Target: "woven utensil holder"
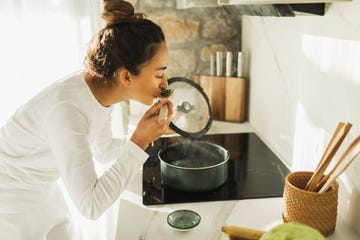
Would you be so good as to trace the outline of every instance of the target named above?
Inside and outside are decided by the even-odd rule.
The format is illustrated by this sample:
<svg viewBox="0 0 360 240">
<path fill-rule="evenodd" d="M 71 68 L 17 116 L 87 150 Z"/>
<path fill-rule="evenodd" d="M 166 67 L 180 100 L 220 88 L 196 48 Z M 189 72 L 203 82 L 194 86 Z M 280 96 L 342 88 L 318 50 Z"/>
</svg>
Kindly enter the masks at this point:
<svg viewBox="0 0 360 240">
<path fill-rule="evenodd" d="M 283 197 L 284 201 L 282 216 L 284 222 L 298 222 L 306 225 L 318 230 L 325 236 L 329 236 L 334 232 L 336 225 L 338 198 L 338 184 L 336 181 L 327 192 L 322 193 L 306 191 L 304 189 L 306 185 L 313 173 L 314 172 L 293 172 L 286 177 Z"/>
</svg>

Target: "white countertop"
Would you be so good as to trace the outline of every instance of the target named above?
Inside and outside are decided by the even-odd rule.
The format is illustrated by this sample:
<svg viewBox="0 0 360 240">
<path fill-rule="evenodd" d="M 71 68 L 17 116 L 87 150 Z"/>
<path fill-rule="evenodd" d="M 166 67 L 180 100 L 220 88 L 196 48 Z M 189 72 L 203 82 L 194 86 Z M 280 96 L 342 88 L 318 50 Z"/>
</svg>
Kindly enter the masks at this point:
<svg viewBox="0 0 360 240">
<path fill-rule="evenodd" d="M 197 240 L 225 240 L 229 238 L 221 232 L 221 227 L 225 225 L 235 225 L 243 227 L 267 231 L 273 227 L 282 223 L 281 214 L 282 198 L 267 198 L 246 200 L 226 201 L 209 202 L 178 204 L 170 204 L 151 206 L 146 206 L 142 204 L 142 171 L 139 171 L 135 179 L 129 186 L 122 195 L 120 199 L 116 237 L 117 240 L 139 240 L 174 240 L 178 239 Z M 170 212 L 179 209 L 188 209 L 196 211 L 201 217 L 201 222 L 197 227 L 189 231 L 184 232 L 175 230 L 167 224 L 167 217 Z M 247 123 L 242 124 L 214 121 L 213 125 L 207 134 L 250 132 L 257 132 Z M 334 234 L 327 238 L 331 240 L 355 240 L 360 238 L 341 220 L 341 214 L 338 214 L 337 225 Z"/>
</svg>

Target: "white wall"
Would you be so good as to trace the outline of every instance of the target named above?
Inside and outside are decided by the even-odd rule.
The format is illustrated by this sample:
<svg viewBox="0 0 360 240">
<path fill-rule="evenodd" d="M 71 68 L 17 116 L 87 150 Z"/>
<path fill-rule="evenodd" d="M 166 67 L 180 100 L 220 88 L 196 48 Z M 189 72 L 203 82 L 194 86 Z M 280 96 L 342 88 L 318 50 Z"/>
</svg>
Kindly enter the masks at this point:
<svg viewBox="0 0 360 240">
<path fill-rule="evenodd" d="M 280 155 L 292 166 L 292 170 L 314 170 L 325 148 L 339 121 L 352 122 L 353 126 L 337 154 L 335 160 L 356 136 L 360 134 L 360 0 L 355 0 L 351 2 L 327 4 L 326 16 L 298 16 L 294 18 L 280 17 L 262 17 L 244 16 L 242 30 L 242 49 L 246 58 L 245 72 L 249 80 L 249 121 Z M 344 218 L 356 229 L 360 229 L 360 156 L 341 177 L 340 208 Z"/>
</svg>

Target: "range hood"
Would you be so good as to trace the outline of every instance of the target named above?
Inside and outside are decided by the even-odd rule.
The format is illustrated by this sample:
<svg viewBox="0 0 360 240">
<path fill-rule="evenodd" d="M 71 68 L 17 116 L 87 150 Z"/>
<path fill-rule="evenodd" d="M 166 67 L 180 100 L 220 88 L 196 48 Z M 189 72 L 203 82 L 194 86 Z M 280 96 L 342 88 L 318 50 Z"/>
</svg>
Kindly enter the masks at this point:
<svg viewBox="0 0 360 240">
<path fill-rule="evenodd" d="M 325 14 L 325 5 L 335 2 L 341 2 L 352 1 L 350 0 L 177 0 L 176 4 L 178 9 L 194 8 L 199 7 L 218 7 L 222 6 L 227 8 L 236 6 L 235 7 L 239 10 L 239 14 L 244 15 L 269 16 L 285 16 L 308 15 L 321 15 L 321 16 Z"/>
<path fill-rule="evenodd" d="M 337 2 L 352 1 L 350 0 L 213 0 L 216 1 L 219 5 L 242 4 L 291 4 L 291 3 L 295 4 L 315 3 Z"/>
</svg>

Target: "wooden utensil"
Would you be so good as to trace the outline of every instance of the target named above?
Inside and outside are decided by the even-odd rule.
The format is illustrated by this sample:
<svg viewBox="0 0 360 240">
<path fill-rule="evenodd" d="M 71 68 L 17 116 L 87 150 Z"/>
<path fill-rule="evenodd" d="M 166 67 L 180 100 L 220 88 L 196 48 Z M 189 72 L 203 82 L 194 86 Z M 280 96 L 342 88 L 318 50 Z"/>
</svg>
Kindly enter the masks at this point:
<svg viewBox="0 0 360 240">
<path fill-rule="evenodd" d="M 266 232 L 259 230 L 253 229 L 236 226 L 223 226 L 222 229 L 222 231 L 228 235 L 230 239 L 240 239 L 253 240 L 257 240 L 261 238 L 261 236 Z"/>
<path fill-rule="evenodd" d="M 336 179 L 337 177 L 343 173 L 352 162 L 360 153 L 360 134 L 350 145 L 341 156 L 336 164 L 330 172 L 325 176 L 326 180 L 323 185 L 319 191 L 321 193 L 326 192 L 328 189 Z"/>
<path fill-rule="evenodd" d="M 324 171 L 324 169 L 329 163 L 328 158 L 326 158 L 329 154 L 329 150 L 330 148 L 334 143 L 335 138 L 339 135 L 338 134 L 344 125 L 344 123 L 343 122 L 339 122 L 336 129 L 331 138 L 320 160 L 313 174 L 307 184 L 305 188 L 305 190 L 307 190 L 311 191 L 311 190 L 315 185 L 314 183 L 320 175 L 321 171 Z"/>
<path fill-rule="evenodd" d="M 314 173 L 308 182 L 305 188 L 305 190 L 312 191 L 316 191 L 317 187 L 319 183 L 323 177 L 326 170 L 326 169 L 335 155 L 340 146 L 348 133 L 353 124 L 349 123 L 346 123 L 340 122 L 337 127 L 330 141 L 327 146 L 325 151 L 322 156 L 322 157 Z"/>
<path fill-rule="evenodd" d="M 336 163 L 334 167 L 325 175 L 317 185 L 315 189 L 316 192 L 320 192 L 319 191 L 329 179 L 332 174 L 334 174 L 334 172 L 339 166 L 342 162 L 345 157 L 344 154 L 348 154 L 352 145 L 350 145 L 343 154 L 340 158 Z M 356 141 L 355 139 L 353 143 Z M 355 155 L 354 158 L 356 157 Z"/>
</svg>

